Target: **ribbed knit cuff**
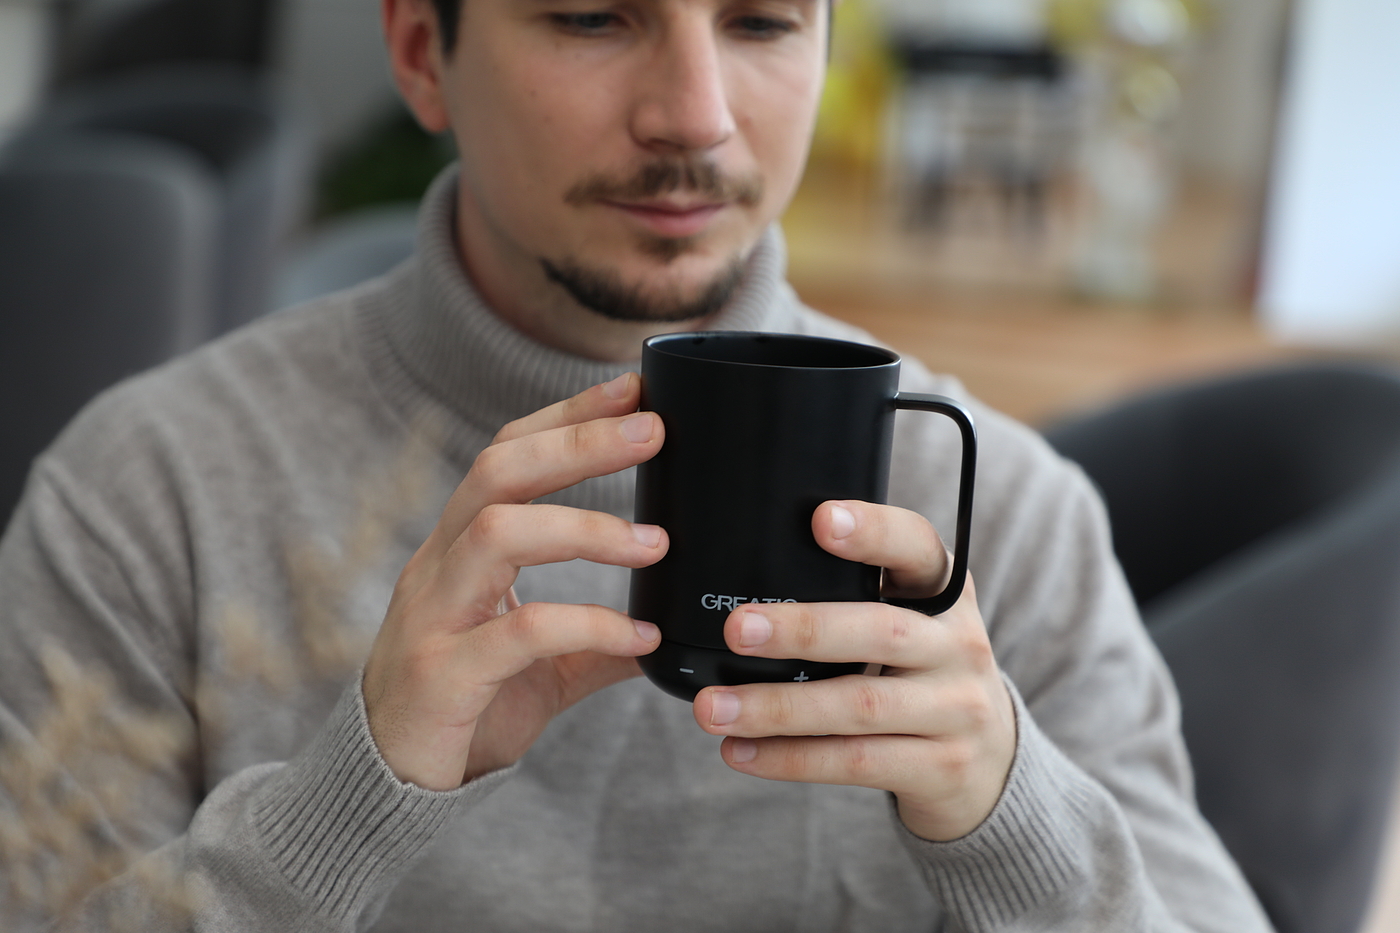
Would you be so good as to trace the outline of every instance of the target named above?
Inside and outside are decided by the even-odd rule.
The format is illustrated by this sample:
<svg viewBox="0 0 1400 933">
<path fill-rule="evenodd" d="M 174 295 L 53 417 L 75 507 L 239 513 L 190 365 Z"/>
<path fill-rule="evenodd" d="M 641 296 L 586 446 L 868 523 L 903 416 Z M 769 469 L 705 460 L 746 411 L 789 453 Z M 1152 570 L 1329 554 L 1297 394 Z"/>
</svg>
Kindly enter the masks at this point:
<svg viewBox="0 0 1400 933">
<path fill-rule="evenodd" d="M 971 834 L 950 842 L 933 842 L 912 834 L 894 814 L 904 843 L 922 867 L 933 894 L 969 933 L 1007 929 L 1031 929 L 1024 924 L 1031 918 L 1049 919 L 1074 914 L 1073 904 L 1082 901 L 1095 883 L 1095 848 L 1103 832 L 1128 832 L 1108 792 L 1064 756 L 1036 725 L 1015 688 L 1008 681 L 1018 724 L 1017 749 L 1006 787 L 991 814 Z"/>
<path fill-rule="evenodd" d="M 450 819 L 502 784 L 515 768 L 502 769 L 477 778 L 453 792 L 435 792 L 399 781 L 383 760 L 370 734 L 358 676 L 345 692 L 314 741 L 261 789 L 251 811 L 270 858 L 290 883 L 324 916 L 339 920 L 355 916 L 392 888 Z"/>
</svg>

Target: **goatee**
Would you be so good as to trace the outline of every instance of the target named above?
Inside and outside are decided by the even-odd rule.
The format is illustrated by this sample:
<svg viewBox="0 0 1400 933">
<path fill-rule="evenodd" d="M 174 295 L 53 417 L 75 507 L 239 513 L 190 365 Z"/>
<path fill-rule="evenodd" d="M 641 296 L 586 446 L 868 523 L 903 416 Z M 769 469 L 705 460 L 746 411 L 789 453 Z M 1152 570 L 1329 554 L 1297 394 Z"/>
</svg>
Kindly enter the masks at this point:
<svg viewBox="0 0 1400 933">
<path fill-rule="evenodd" d="M 737 256 L 699 292 L 683 292 L 678 288 L 646 288 L 643 283 L 628 283 L 612 268 L 586 266 L 575 259 L 540 259 L 546 278 L 564 288 L 577 303 L 608 319 L 632 322 L 689 322 L 714 314 L 725 304 L 743 277 L 743 259 Z M 564 201 L 577 207 L 606 202 L 645 202 L 679 191 L 697 194 L 709 203 L 754 207 L 762 201 L 763 185 L 760 177 L 728 175 L 708 158 L 670 158 L 650 159 L 622 177 L 595 173 L 569 188 Z M 695 249 L 701 236 L 671 237 L 641 234 L 637 244 L 642 253 L 667 265 Z"/>
<path fill-rule="evenodd" d="M 705 318 L 720 310 L 737 288 L 743 276 L 743 262 L 737 259 L 697 294 L 683 295 L 676 288 L 655 295 L 640 286 L 627 283 L 613 270 L 587 268 L 569 261 L 553 262 L 542 258 L 541 263 L 548 279 L 564 288 L 578 304 L 608 319 L 627 322 L 684 322 Z"/>
</svg>

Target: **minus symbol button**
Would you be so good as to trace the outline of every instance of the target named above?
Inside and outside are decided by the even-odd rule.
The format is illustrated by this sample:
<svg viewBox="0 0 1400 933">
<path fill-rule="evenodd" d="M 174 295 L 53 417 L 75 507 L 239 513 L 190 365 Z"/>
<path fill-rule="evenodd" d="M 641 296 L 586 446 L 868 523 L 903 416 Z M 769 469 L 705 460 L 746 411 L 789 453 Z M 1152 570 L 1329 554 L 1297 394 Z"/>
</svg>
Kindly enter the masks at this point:
<svg viewBox="0 0 1400 933">
<path fill-rule="evenodd" d="M 686 668 L 679 668 L 680 672 L 688 674 L 692 674 L 695 673 L 694 670 Z"/>
</svg>

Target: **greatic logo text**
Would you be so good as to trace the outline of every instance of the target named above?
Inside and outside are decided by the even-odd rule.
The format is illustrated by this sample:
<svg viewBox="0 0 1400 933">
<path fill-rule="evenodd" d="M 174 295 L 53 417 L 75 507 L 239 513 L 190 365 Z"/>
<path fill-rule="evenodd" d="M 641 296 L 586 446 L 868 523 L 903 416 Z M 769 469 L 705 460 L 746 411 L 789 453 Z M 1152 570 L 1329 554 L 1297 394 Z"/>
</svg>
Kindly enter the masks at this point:
<svg viewBox="0 0 1400 933">
<path fill-rule="evenodd" d="M 738 605 L 753 603 L 795 603 L 796 599 L 749 597 L 741 596 L 710 594 L 704 594 L 701 599 L 702 608 L 714 610 L 731 611 Z"/>
</svg>

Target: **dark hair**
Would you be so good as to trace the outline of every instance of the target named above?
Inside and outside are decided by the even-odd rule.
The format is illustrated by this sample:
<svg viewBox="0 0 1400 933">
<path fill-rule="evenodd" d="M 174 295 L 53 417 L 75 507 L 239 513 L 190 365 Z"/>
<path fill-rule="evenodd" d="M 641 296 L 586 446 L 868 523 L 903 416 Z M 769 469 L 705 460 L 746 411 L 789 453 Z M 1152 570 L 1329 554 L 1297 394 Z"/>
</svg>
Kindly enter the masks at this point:
<svg viewBox="0 0 1400 933">
<path fill-rule="evenodd" d="M 462 0 L 433 0 L 439 22 L 443 51 L 450 53 L 455 46 Z"/>
</svg>

